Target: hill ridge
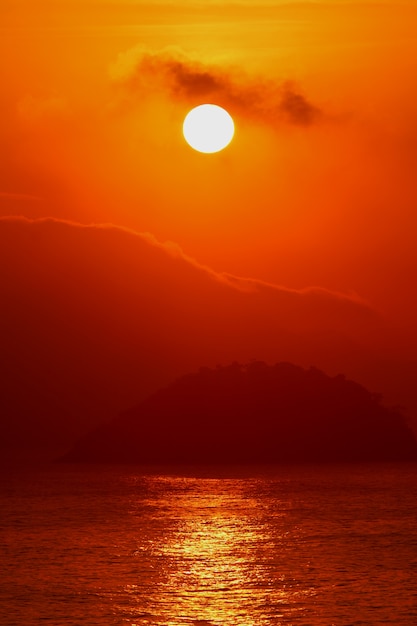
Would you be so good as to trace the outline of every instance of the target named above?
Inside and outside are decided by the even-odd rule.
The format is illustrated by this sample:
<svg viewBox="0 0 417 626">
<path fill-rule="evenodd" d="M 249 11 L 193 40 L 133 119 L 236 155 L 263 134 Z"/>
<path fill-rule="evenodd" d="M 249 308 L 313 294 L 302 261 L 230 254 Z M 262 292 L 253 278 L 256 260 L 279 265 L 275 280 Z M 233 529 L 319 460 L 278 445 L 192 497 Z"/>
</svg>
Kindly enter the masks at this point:
<svg viewBox="0 0 417 626">
<path fill-rule="evenodd" d="M 242 463 L 403 461 L 417 460 L 417 443 L 404 417 L 398 409 L 383 406 L 381 395 L 370 392 L 361 385 L 340 375 L 331 377 L 313 366 L 308 369 L 286 362 L 269 365 L 257 360 L 246 364 L 235 363 L 214 368 L 203 367 L 197 371 L 180 377 L 108 423 L 91 432 L 77 443 L 64 459 L 68 461 L 148 463 Z"/>
</svg>

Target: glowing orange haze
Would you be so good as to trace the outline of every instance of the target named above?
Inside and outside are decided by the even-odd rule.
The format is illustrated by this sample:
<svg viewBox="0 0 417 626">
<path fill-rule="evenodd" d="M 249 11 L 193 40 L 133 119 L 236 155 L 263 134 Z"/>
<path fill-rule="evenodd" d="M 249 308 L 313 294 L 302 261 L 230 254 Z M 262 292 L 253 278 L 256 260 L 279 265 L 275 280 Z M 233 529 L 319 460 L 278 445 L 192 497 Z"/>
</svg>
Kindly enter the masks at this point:
<svg viewBox="0 0 417 626">
<path fill-rule="evenodd" d="M 78 314 L 70 321 L 73 333 L 85 331 L 96 346 L 109 339 L 109 318 L 135 332 L 131 311 L 158 343 L 155 361 L 170 353 L 166 376 L 209 361 L 238 358 L 297 359 L 358 376 L 397 401 L 417 406 L 411 387 L 416 355 L 416 246 L 417 89 L 416 3 L 298 2 L 133 2 L 17 0 L 0 8 L 0 78 L 3 88 L 1 121 L 0 217 L 53 218 L 59 222 L 0 221 L 0 229 L 5 228 L 3 268 L 9 301 L 8 322 L 31 345 L 30 328 L 40 330 L 31 309 L 36 293 L 42 293 L 44 312 L 53 330 L 53 302 L 71 292 Z M 193 105 L 208 101 L 225 106 L 235 119 L 236 133 L 232 143 L 223 153 L 203 156 L 187 147 L 181 133 L 182 118 Z M 174 259 L 161 288 L 161 256 L 140 264 L 117 227 L 152 233 L 158 242 L 172 241 L 183 249 Z M 82 283 L 62 284 L 63 255 L 82 272 L 94 272 L 101 298 L 108 282 L 107 312 L 94 306 Z M 146 381 L 149 362 L 141 362 L 138 336 L 125 351 L 116 351 L 124 372 L 134 365 Z M 157 318 L 140 319 L 142 293 L 159 295 L 163 327 Z M 106 230 L 106 245 L 97 234 L 80 238 L 80 224 L 111 223 L 117 228 Z M 42 263 L 33 242 L 55 236 L 58 228 L 61 250 L 46 245 Z M 125 395 L 115 391 L 114 408 L 134 400 L 133 381 Z M 234 277 L 218 282 L 221 273 L 257 280 L 237 290 Z M 186 296 L 184 267 L 178 268 L 178 258 L 196 273 Z M 81 307 L 84 297 L 95 311 L 96 329 Z M 336 331 L 342 345 L 317 339 Z M 49 265 L 57 280 L 36 274 L 34 267 L 45 273 Z M 159 382 L 156 363 L 149 381 L 149 388 Z M 72 354 L 75 370 L 86 355 Z M 217 286 L 205 287 L 208 274 Z M 187 314 L 181 319 L 178 298 Z M 147 340 L 146 361 L 153 352 Z M 151 237 L 149 247 L 162 250 Z M 132 296 L 136 280 L 142 289 Z M 208 349 L 217 341 L 224 349 Z M 280 285 L 278 291 L 262 283 Z"/>
</svg>

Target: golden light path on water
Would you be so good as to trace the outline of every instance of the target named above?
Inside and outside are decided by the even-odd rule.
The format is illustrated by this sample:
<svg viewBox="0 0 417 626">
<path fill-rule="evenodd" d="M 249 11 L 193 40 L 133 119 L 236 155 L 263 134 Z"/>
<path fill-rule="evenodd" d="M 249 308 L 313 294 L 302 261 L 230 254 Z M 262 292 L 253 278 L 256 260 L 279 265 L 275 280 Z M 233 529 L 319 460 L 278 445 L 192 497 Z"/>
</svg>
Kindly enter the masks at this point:
<svg viewBox="0 0 417 626">
<path fill-rule="evenodd" d="M 297 580 L 284 573 L 289 564 L 277 561 L 277 551 L 284 556 L 288 549 L 287 540 L 294 540 L 298 529 L 287 529 L 286 504 L 280 509 L 279 502 L 271 519 L 271 511 L 263 511 L 257 498 L 251 496 L 251 485 L 242 481 L 228 480 L 159 477 L 150 479 L 153 496 L 147 500 L 148 513 L 152 512 L 152 523 L 155 531 L 142 548 L 142 556 L 149 559 L 146 585 L 147 591 L 143 588 L 143 582 L 125 589 L 129 594 L 137 595 L 141 609 L 130 623 L 134 626 L 156 624 L 175 626 L 187 624 L 259 626 L 268 622 L 272 615 L 277 619 L 299 615 L 305 611 L 307 596 L 314 595 L 314 588 L 302 588 Z"/>
<path fill-rule="evenodd" d="M 417 545 L 417 470 L 415 466 L 312 466 L 240 471 L 230 476 L 230 468 L 209 478 L 209 471 L 195 468 L 184 477 L 151 473 L 145 468 L 119 467 L 19 467 L 1 476 L 2 525 L 0 529 L 2 560 L 2 583 L 0 587 L 0 624 L 38 626 L 42 622 L 63 626 L 301 626 L 372 625 L 408 626 L 417 624 L 416 583 Z"/>
</svg>

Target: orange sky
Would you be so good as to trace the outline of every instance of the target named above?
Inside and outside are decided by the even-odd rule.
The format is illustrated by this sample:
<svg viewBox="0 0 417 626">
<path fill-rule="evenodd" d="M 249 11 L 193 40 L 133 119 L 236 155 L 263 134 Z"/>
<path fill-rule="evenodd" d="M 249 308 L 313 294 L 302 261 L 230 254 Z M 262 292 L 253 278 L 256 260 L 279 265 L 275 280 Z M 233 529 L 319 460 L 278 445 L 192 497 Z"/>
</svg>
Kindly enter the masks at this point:
<svg viewBox="0 0 417 626">
<path fill-rule="evenodd" d="M 153 352 L 149 342 L 135 334 L 135 324 L 158 337 L 158 363 L 169 350 L 172 373 L 220 359 L 261 358 L 279 362 L 282 356 L 355 375 L 393 400 L 417 407 L 412 391 L 417 347 L 416 248 L 417 84 L 417 2 L 286 2 L 272 1 L 154 2 L 103 0 L 13 0 L 0 6 L 1 101 L 0 226 L 5 279 L 4 296 L 8 298 L 7 319 L 20 346 L 36 344 L 37 316 L 56 320 L 62 334 L 69 325 L 91 337 L 92 319 L 83 316 L 83 300 L 98 321 L 94 344 L 108 341 L 109 323 L 101 308 L 104 288 L 113 294 L 107 302 L 114 324 L 126 324 L 126 337 L 111 340 L 125 371 L 136 358 L 138 371 L 148 371 L 140 359 L 140 345 L 146 344 L 146 361 Z M 225 106 L 234 117 L 237 134 L 225 152 L 206 156 L 189 149 L 181 135 L 183 116 L 194 105 L 207 100 Z M 144 262 L 126 252 L 123 237 L 136 237 L 124 229 L 153 235 L 143 242 L 160 253 Z M 64 264 L 72 264 L 101 286 L 96 308 L 83 278 L 66 286 Z M 161 320 L 142 320 L 140 302 L 150 290 L 161 308 Z M 252 280 L 239 295 L 249 288 L 251 300 L 235 301 L 236 285 L 218 279 L 223 273 Z M 358 349 L 325 349 L 317 337 L 334 333 Z M 79 301 L 77 314 L 67 318 L 56 302 L 66 294 Z M 41 260 L 34 242 L 55 236 L 60 227 L 60 248 L 46 246 Z M 170 241 L 180 248 L 168 272 L 164 248 L 155 243 Z M 89 242 L 80 243 L 81 225 L 109 223 L 112 228 L 89 230 Z M 114 410 L 134 400 L 133 381 L 127 393 L 117 391 Z M 174 262 L 179 257 L 196 272 L 186 296 L 187 273 Z M 369 365 L 377 359 L 398 363 L 398 384 L 390 386 L 394 365 Z M 52 338 L 44 359 L 63 358 Z M 71 357 L 75 367 L 87 357 L 80 351 Z M 31 313 L 40 292 L 43 312 Z M 11 220 L 20 216 L 33 220 L 54 218 L 54 222 Z M 228 348 L 211 350 L 215 342 Z M 206 286 L 207 275 L 217 288 Z M 53 280 L 47 267 L 56 268 Z M 87 372 L 80 385 L 88 385 Z"/>
</svg>

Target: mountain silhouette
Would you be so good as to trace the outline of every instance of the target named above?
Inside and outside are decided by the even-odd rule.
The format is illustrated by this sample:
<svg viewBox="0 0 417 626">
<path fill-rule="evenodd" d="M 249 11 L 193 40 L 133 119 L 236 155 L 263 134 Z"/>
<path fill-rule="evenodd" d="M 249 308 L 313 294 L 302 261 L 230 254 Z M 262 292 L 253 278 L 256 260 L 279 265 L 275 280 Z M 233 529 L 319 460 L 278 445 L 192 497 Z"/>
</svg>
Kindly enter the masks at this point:
<svg viewBox="0 0 417 626">
<path fill-rule="evenodd" d="M 212 369 L 203 367 L 196 373 L 186 375 L 148 397 L 138 405 L 80 439 L 63 460 L 68 461 L 159 464 L 214 463 L 364 462 L 408 461 L 417 460 L 417 443 L 400 410 L 383 407 L 380 395 L 371 393 L 362 386 L 339 375 L 332 378 L 314 367 L 307 369 L 288 363 L 279 363 L 272 366 L 256 361 L 245 365 L 237 363 Z"/>
</svg>

